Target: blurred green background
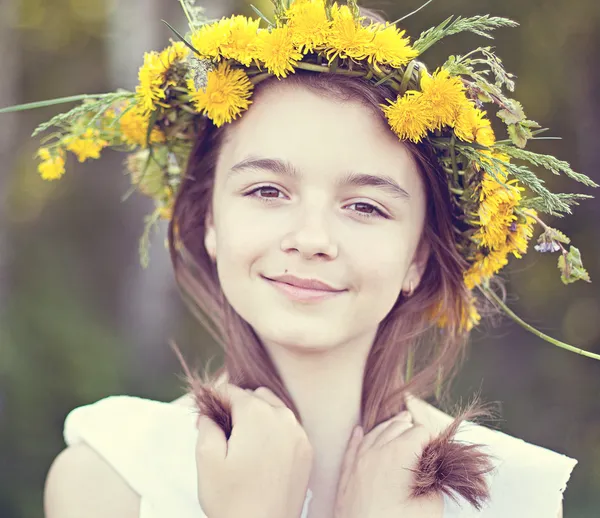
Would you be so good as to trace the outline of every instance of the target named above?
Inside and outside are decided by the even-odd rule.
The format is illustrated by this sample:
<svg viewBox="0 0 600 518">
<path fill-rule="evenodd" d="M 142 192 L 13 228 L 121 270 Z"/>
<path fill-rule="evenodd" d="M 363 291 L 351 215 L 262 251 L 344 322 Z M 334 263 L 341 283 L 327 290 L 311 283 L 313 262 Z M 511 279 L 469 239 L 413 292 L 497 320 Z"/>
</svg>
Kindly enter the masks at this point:
<svg viewBox="0 0 600 518">
<path fill-rule="evenodd" d="M 138 194 L 121 203 L 128 186 L 120 155 L 108 151 L 101 160 L 67 164 L 67 175 L 59 182 L 43 182 L 37 172 L 34 154 L 40 142 L 28 138 L 35 127 L 65 107 L 60 107 L 0 116 L 0 518 L 33 518 L 42 516 L 42 490 L 48 467 L 63 447 L 62 428 L 65 415 L 73 408 L 112 394 L 128 394 L 170 401 L 181 394 L 180 368 L 167 343 L 173 337 L 188 358 L 200 364 L 219 350 L 188 314 L 177 294 L 165 245 L 165 226 L 154 237 L 149 269 L 140 268 L 137 248 L 144 216 L 151 211 L 151 202 Z M 527 114 L 564 140 L 533 142 L 533 150 L 553 153 L 600 183 L 598 144 L 600 129 L 600 7 L 597 0 L 438 0 L 403 23 L 412 37 L 453 13 L 466 16 L 486 13 L 514 18 L 522 27 L 499 30 L 493 43 L 469 34 L 450 37 L 423 56 L 432 69 L 452 53 L 462 53 L 478 45 L 493 44 L 509 70 L 518 76 L 515 96 L 523 102 Z M 105 92 L 120 87 L 134 89 L 144 50 L 163 49 L 172 33 L 160 22 L 161 17 L 185 30 L 177 0 L 0 0 L 0 106 L 83 93 Z M 510 434 L 579 459 L 564 496 L 565 518 L 600 517 L 600 362 L 561 350 L 533 336 L 506 318 L 501 326 L 482 325 L 473 335 L 467 361 L 453 389 L 454 398 L 466 398 L 479 389 L 484 400 L 501 402 L 502 420 L 492 425 Z M 554 337 L 600 353 L 600 201 L 584 201 L 567 220 L 546 218 L 546 222 L 567 233 L 579 248 L 594 283 L 562 286 L 556 266 L 557 256 L 532 252 L 503 271 L 509 286 L 509 304 L 526 320 Z M 363 1 L 362 5 L 380 10 L 392 21 L 420 7 L 422 0 Z M 235 12 L 253 15 L 246 1 L 206 0 L 207 16 L 215 18 Z M 600 194 L 561 177 L 543 174 L 551 190 Z M 269 13 L 269 0 L 257 0 L 254 4 Z"/>
</svg>

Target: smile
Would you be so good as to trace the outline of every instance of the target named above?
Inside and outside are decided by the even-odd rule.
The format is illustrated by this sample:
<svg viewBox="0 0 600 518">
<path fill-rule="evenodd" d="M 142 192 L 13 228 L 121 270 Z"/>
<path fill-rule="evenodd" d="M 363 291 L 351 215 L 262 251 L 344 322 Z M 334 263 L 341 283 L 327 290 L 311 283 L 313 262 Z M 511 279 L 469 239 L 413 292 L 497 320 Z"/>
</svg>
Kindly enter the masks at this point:
<svg viewBox="0 0 600 518">
<path fill-rule="evenodd" d="M 279 291 L 287 296 L 292 300 L 304 302 L 316 302 L 335 297 L 347 290 L 339 291 L 328 291 L 313 289 L 302 288 L 285 283 L 272 280 L 262 277 Z"/>
</svg>

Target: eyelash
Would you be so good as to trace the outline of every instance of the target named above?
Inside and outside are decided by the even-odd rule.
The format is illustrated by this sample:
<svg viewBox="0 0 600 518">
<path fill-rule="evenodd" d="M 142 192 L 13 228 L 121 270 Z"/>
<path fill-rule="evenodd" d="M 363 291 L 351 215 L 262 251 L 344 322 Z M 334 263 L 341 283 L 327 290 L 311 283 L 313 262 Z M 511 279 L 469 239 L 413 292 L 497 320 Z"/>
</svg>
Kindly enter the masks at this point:
<svg viewBox="0 0 600 518">
<path fill-rule="evenodd" d="M 382 218 L 386 219 L 390 218 L 382 211 L 375 206 L 371 204 L 364 202 L 356 202 L 350 205 L 360 204 L 361 205 L 365 205 L 374 209 L 374 212 L 378 214 L 376 216 L 372 213 L 365 213 L 357 211 L 354 211 L 362 217 L 366 219 L 383 217 Z M 281 190 L 273 186 L 269 185 L 264 185 L 257 187 L 248 192 L 243 195 L 246 196 L 252 196 L 258 199 L 264 203 L 270 203 L 274 200 L 280 198 L 265 198 L 260 196 L 256 196 L 255 193 L 263 189 L 273 189 L 279 192 L 283 192 Z"/>
</svg>

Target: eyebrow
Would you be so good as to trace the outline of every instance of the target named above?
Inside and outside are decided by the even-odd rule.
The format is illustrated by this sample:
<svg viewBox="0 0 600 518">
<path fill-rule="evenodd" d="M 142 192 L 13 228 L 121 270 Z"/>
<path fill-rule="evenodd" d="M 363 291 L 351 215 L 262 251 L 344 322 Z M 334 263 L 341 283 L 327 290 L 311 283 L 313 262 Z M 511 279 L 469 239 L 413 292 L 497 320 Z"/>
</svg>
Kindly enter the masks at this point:
<svg viewBox="0 0 600 518">
<path fill-rule="evenodd" d="M 385 175 L 373 175 L 351 171 L 347 171 L 336 183 L 337 187 L 354 186 L 371 186 L 389 194 L 395 198 L 410 199 L 410 194 L 404 189 L 394 180 L 390 177 Z M 246 170 L 254 170 L 258 169 L 270 171 L 278 175 L 286 176 L 298 179 L 302 177 L 302 173 L 291 163 L 284 160 L 269 158 L 248 157 L 244 159 L 230 169 L 228 175 L 228 179 Z"/>
</svg>

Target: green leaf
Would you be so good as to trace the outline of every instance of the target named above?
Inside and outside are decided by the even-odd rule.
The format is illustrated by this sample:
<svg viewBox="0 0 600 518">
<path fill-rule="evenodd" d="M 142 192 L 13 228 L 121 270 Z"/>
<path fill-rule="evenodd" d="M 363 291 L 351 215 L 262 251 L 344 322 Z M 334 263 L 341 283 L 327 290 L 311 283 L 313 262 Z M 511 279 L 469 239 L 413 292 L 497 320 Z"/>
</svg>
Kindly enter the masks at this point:
<svg viewBox="0 0 600 518">
<path fill-rule="evenodd" d="M 555 196 L 568 205 L 578 206 L 579 204 L 577 200 L 582 199 L 593 199 L 594 197 L 590 195 L 581 194 L 565 193 L 556 193 Z M 532 208 L 540 212 L 544 212 L 544 202 L 542 197 L 537 196 L 535 197 L 527 198 L 523 198 L 521 201 L 520 206 L 524 208 Z"/>
<path fill-rule="evenodd" d="M 250 4 L 250 6 L 260 18 L 267 22 L 270 27 L 274 26 L 273 22 L 272 22 L 257 8 L 252 4 Z"/>
<path fill-rule="evenodd" d="M 153 228 L 158 228 L 158 222 L 160 219 L 160 209 L 158 206 L 153 213 L 144 218 L 145 225 L 139 244 L 139 249 L 140 261 L 143 268 L 148 268 L 149 260 L 150 234 Z"/>
<path fill-rule="evenodd" d="M 572 170 L 569 163 L 558 159 L 550 155 L 543 155 L 527 150 L 521 149 L 517 149 L 511 146 L 503 145 L 497 145 L 497 149 L 503 153 L 507 154 L 512 157 L 526 161 L 534 165 L 543 167 L 556 175 L 565 174 L 570 178 L 587 186 L 592 187 L 598 187 L 600 186 L 583 173 L 578 173 Z"/>
<path fill-rule="evenodd" d="M 504 182 L 498 179 L 503 177 L 507 171 L 539 195 L 540 200 L 536 209 L 542 212 L 553 215 L 560 216 L 561 212 L 571 214 L 570 206 L 561 197 L 550 191 L 542 184 L 546 183 L 527 167 L 518 165 L 501 159 L 497 156 L 487 156 L 483 157 L 480 153 L 470 145 L 466 145 L 462 143 L 456 145 L 457 150 L 469 161 L 473 161 L 481 168 L 490 174 L 499 184 Z"/>
<path fill-rule="evenodd" d="M 568 254 L 562 254 L 558 260 L 558 267 L 561 272 L 561 279 L 564 284 L 574 283 L 578 280 L 583 280 L 587 282 L 591 282 L 588 272 L 583 268 L 580 251 L 572 245 L 569 250 Z"/>
<path fill-rule="evenodd" d="M 196 54 L 200 57 L 201 55 L 183 36 L 166 21 L 164 20 L 160 20 L 185 44 L 185 45 Z"/>
<path fill-rule="evenodd" d="M 36 136 L 40 133 L 54 126 L 59 127 L 63 127 L 72 125 L 82 117 L 90 115 L 95 116 L 99 113 L 103 113 L 107 109 L 111 107 L 115 102 L 134 97 L 134 93 L 122 90 L 108 94 L 103 94 L 100 96 L 94 96 L 84 99 L 84 102 L 78 105 L 66 112 L 58 114 L 48 121 L 41 124 L 34 130 L 32 137 Z"/>
<path fill-rule="evenodd" d="M 510 19 L 499 17 L 490 17 L 489 15 L 479 16 L 480 15 L 467 18 L 463 18 L 459 16 L 455 19 L 452 15 L 437 26 L 424 31 L 413 45 L 413 48 L 420 54 L 445 37 L 463 32 L 471 32 L 486 38 L 493 39 L 489 32 L 497 28 L 504 27 L 517 27 L 518 23 Z"/>
<path fill-rule="evenodd" d="M 114 95 L 112 92 L 107 94 L 85 94 L 66 97 L 17 105 L 1 108 L 0 113 L 7 113 L 40 108 L 60 104 L 82 101 L 90 99 L 101 99 L 101 98 Z"/>
<path fill-rule="evenodd" d="M 506 125 L 515 124 L 525 120 L 525 114 L 522 105 L 517 101 L 511 100 L 510 104 L 504 109 L 498 111 L 497 116 L 504 121 Z"/>
<path fill-rule="evenodd" d="M 492 98 L 486 93 L 482 91 L 479 91 L 477 95 L 478 100 L 485 103 L 489 103 L 493 102 Z"/>
<path fill-rule="evenodd" d="M 508 133 L 510 138 L 514 145 L 520 148 L 524 148 L 527 143 L 527 136 L 523 129 L 520 125 L 516 124 L 509 124 L 507 130 L 508 128 Z"/>
<path fill-rule="evenodd" d="M 553 241 L 561 242 L 566 244 L 570 244 L 570 238 L 560 231 L 552 227 L 548 227 L 538 238 L 538 243 L 550 242 Z"/>
</svg>

